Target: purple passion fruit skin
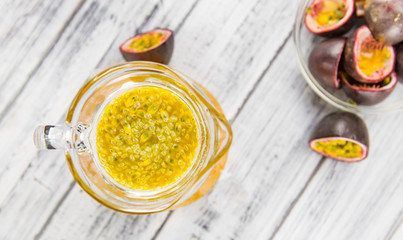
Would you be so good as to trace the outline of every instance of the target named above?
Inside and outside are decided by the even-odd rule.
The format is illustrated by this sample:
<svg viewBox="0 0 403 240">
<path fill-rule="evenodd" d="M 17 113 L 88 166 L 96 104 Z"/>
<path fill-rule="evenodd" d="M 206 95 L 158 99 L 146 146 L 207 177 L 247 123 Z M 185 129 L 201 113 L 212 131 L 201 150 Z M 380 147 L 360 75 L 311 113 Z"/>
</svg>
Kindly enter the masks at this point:
<svg viewBox="0 0 403 240">
<path fill-rule="evenodd" d="M 338 69 L 340 61 L 346 40 L 345 38 L 331 38 L 323 41 L 314 47 L 310 55 L 308 60 L 308 64 L 311 74 L 321 83 L 325 86 L 336 88 L 340 88 L 340 80 L 338 77 Z"/>
<path fill-rule="evenodd" d="M 313 33 L 325 37 L 331 37 L 341 35 L 349 31 L 353 27 L 354 9 L 354 0 L 313 0 L 313 1 L 306 11 L 304 22 L 308 30 Z"/>
<path fill-rule="evenodd" d="M 128 61 L 149 61 L 167 64 L 171 58 L 174 46 L 174 42 L 173 31 L 166 29 L 156 29 L 151 31 L 137 35 L 131 38 L 126 41 L 120 46 L 120 50 L 124 58 Z"/>
<path fill-rule="evenodd" d="M 360 161 L 366 158 L 368 154 L 369 144 L 369 137 L 368 130 L 364 121 L 356 115 L 348 112 L 334 112 L 321 119 L 312 132 L 309 142 L 309 147 L 314 151 L 326 157 L 329 157 L 337 160 L 349 162 L 355 162 Z"/>
<path fill-rule="evenodd" d="M 355 80 L 349 76 L 345 73 L 340 73 L 343 85 L 343 90 L 346 94 L 349 97 L 358 104 L 367 106 L 376 104 L 381 102 L 391 94 L 395 87 L 397 83 L 397 78 L 396 73 L 392 73 L 392 74 L 381 81 L 381 82 L 369 84 L 362 83 Z"/>
<path fill-rule="evenodd" d="M 366 0 L 365 5 L 365 18 L 368 25 L 371 31 L 374 36 L 378 41 L 388 45 L 394 45 L 402 41 L 403 41 L 403 0 Z"/>
<path fill-rule="evenodd" d="M 395 53 L 392 46 L 385 45 L 375 40 L 372 35 L 368 27 L 365 25 L 357 29 L 348 39 L 345 45 L 343 61 L 343 67 L 348 74 L 358 81 L 365 83 L 376 83 L 381 81 L 394 71 Z"/>
<path fill-rule="evenodd" d="M 395 71 L 397 75 L 398 81 L 402 83 L 403 83 L 403 42 L 396 47 L 396 60 Z"/>
</svg>

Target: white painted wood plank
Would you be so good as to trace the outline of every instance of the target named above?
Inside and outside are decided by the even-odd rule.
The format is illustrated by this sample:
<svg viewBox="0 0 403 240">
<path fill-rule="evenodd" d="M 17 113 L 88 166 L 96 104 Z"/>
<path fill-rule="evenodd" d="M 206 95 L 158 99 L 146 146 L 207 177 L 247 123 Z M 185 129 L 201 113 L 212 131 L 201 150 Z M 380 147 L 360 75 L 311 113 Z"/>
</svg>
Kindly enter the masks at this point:
<svg viewBox="0 0 403 240">
<path fill-rule="evenodd" d="M 156 239 L 171 239 L 172 235 L 179 239 L 269 239 L 307 183 L 318 165 L 321 157 L 311 152 L 307 146 L 307 131 L 312 125 L 316 117 L 330 111 L 325 106 L 306 85 L 300 74 L 295 61 L 290 61 L 294 56 L 294 49 L 290 39 L 282 50 L 273 64 L 258 86 L 233 124 L 234 140 L 227 164 L 223 174 L 211 194 L 190 206 L 174 211 Z"/>
<path fill-rule="evenodd" d="M 354 164 L 343 163 L 330 160 L 326 160 L 285 222 L 275 239 L 385 239 L 403 211 L 403 167 L 401 142 L 403 141 L 402 129 L 403 113 L 384 116 L 369 116 L 365 117 L 370 132 L 371 148 L 368 159 L 362 162 Z"/>
<path fill-rule="evenodd" d="M 49 55 L 38 70 L 2 121 L 0 125 L 1 138 L 0 142 L 2 146 L 0 153 L 3 168 L 0 169 L 0 198 L 1 202 L 0 223 L 0 238 L 16 239 L 29 239 L 39 232 L 53 210 L 63 198 L 73 181 L 68 172 L 64 158 L 59 151 L 57 159 L 52 157 L 36 161 L 36 153 L 32 141 L 32 134 L 35 126 L 44 122 L 53 123 L 58 122 L 65 112 L 67 107 L 79 88 L 87 78 L 89 74 L 99 62 L 119 32 L 119 27 L 129 20 L 139 25 L 144 21 L 156 2 L 143 2 L 121 1 L 111 5 L 109 1 L 89 1 L 84 4 Z M 22 219 L 20 213 L 24 215 Z"/>
<path fill-rule="evenodd" d="M 0 5 L 0 54 L 1 58 L 0 71 L 0 115 L 13 100 L 23 87 L 25 83 L 58 39 L 60 33 L 64 28 L 75 11 L 81 4 L 82 0 L 65 1 L 55 0 L 57 1 L 49 0 L 41 1 L 36 0 L 32 1 L 2 1 L 4 5 Z"/>
</svg>

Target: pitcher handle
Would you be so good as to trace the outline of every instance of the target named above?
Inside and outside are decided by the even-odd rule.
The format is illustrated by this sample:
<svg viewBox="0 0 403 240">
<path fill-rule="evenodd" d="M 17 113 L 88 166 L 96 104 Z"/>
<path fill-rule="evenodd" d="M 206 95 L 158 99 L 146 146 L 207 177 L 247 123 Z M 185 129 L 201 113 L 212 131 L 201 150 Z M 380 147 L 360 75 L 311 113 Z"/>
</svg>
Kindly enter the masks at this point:
<svg viewBox="0 0 403 240">
<path fill-rule="evenodd" d="M 40 150 L 67 150 L 74 149 L 79 152 L 83 152 L 88 151 L 88 132 L 89 126 L 85 124 L 77 124 L 76 126 L 72 127 L 66 124 L 67 125 L 41 125 L 36 128 L 34 132 L 34 143 L 36 147 Z"/>
</svg>

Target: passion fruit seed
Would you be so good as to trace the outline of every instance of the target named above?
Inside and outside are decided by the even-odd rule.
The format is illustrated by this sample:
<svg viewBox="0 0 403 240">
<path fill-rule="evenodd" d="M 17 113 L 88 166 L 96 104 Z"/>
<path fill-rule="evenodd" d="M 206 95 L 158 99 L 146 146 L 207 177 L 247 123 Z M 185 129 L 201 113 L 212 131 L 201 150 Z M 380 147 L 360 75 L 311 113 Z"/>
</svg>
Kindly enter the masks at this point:
<svg viewBox="0 0 403 240">
<path fill-rule="evenodd" d="M 339 3 L 335 1 L 328 0 L 324 0 L 326 1 L 323 1 L 323 6 L 321 10 L 315 19 L 318 25 L 322 27 L 325 26 L 329 26 L 334 24 L 338 22 L 345 16 L 346 12 L 345 4 L 343 2 Z"/>
<path fill-rule="evenodd" d="M 156 33 L 146 34 L 134 39 L 130 44 L 129 49 L 132 49 L 138 52 L 140 52 L 149 49 L 158 45 L 162 42 L 162 40 L 165 35 L 159 32 L 154 32 Z"/>
<path fill-rule="evenodd" d="M 122 185 L 132 189 L 145 190 L 152 190 L 166 186 L 178 180 L 187 170 L 191 165 L 195 156 L 199 141 L 196 121 L 190 109 L 180 98 L 170 91 L 156 87 L 141 87 L 129 91 L 119 96 L 106 106 L 97 127 L 96 141 L 98 156 L 102 165 L 108 174 L 116 181 Z M 182 117 L 187 124 L 183 124 L 180 120 Z M 177 118 L 167 118 L 168 114 Z M 180 131 L 175 131 L 175 127 L 180 127 Z M 159 111 L 155 111 L 158 105 Z"/>
<path fill-rule="evenodd" d="M 360 68 L 361 72 L 368 76 L 378 73 L 383 70 L 385 62 L 386 62 L 390 59 L 392 55 L 388 48 L 384 45 L 371 37 L 368 37 L 367 41 L 364 40 L 363 45 L 362 43 L 360 54 L 358 60 L 358 67 Z"/>
<path fill-rule="evenodd" d="M 357 158 L 361 158 L 362 156 L 362 152 L 363 152 L 360 145 L 352 141 L 347 140 L 343 139 L 337 139 L 335 140 L 325 140 L 321 141 L 319 140 L 315 142 L 313 148 L 318 152 L 322 152 L 327 155 L 334 157 L 339 157 L 352 159 Z"/>
</svg>

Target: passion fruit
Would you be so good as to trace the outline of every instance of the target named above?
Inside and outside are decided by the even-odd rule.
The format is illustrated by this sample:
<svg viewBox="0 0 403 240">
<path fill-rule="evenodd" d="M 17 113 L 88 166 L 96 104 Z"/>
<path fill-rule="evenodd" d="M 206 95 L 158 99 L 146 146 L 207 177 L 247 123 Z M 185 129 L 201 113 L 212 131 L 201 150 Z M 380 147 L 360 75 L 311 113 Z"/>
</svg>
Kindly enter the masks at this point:
<svg viewBox="0 0 403 240">
<path fill-rule="evenodd" d="M 310 32 L 326 37 L 337 36 L 345 33 L 351 29 L 353 25 L 354 7 L 354 0 L 313 0 L 312 4 L 307 8 L 304 21 L 307 28 Z"/>
<path fill-rule="evenodd" d="M 396 47 L 396 62 L 395 71 L 397 75 L 398 79 L 398 81 L 403 83 L 403 42 Z"/>
<path fill-rule="evenodd" d="M 334 112 L 321 119 L 312 132 L 309 142 L 309 147 L 314 151 L 326 157 L 329 157 L 337 160 L 349 162 L 355 162 L 360 161 L 366 158 L 368 154 L 369 144 L 369 134 L 365 123 L 361 118 L 354 114 L 347 112 Z"/>
<path fill-rule="evenodd" d="M 141 60 L 146 61 L 150 61 L 167 64 L 168 63 L 172 55 L 174 44 L 173 31 L 166 29 L 156 29 L 145 33 L 139 34 L 131 38 L 126 41 L 120 46 L 120 50 L 124 58 L 128 61 L 134 61 Z"/>
<path fill-rule="evenodd" d="M 393 45 L 403 41 L 403 0 L 366 0 L 365 5 L 365 19 L 375 38 L 376 39 L 381 42 L 388 45 Z"/>
<path fill-rule="evenodd" d="M 395 54 L 393 47 L 379 42 L 374 39 L 368 26 L 363 25 L 354 32 L 348 39 L 345 45 L 343 67 L 348 74 L 358 81 L 366 83 L 373 83 L 380 82 L 394 71 Z"/>
<path fill-rule="evenodd" d="M 392 93 L 397 83 L 397 78 L 396 73 L 393 72 L 392 74 L 384 79 L 380 82 L 376 83 L 371 83 L 369 84 L 356 81 L 345 73 L 340 73 L 343 84 L 343 89 L 347 96 L 349 97 L 358 104 L 363 105 L 373 105 L 379 103 Z"/>
<path fill-rule="evenodd" d="M 314 47 L 310 55 L 308 60 L 308 64 L 311 74 L 320 82 L 325 86 L 328 86 L 336 88 L 340 88 L 340 80 L 338 77 L 338 69 L 340 61 L 346 40 L 345 38 L 331 38 L 323 41 Z"/>
</svg>

